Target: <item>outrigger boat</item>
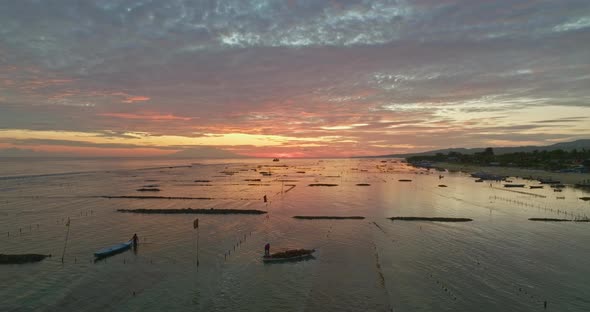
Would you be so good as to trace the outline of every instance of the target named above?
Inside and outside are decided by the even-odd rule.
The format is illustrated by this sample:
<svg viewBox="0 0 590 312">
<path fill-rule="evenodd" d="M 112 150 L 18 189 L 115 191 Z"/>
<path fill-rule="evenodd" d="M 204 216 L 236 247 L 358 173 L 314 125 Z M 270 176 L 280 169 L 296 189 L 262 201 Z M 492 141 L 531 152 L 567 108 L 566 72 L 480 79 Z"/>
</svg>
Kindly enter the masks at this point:
<svg viewBox="0 0 590 312">
<path fill-rule="evenodd" d="M 101 249 L 93 254 L 98 259 L 105 258 L 125 251 L 131 248 L 133 244 L 133 240 L 129 240 L 129 241 Z"/>
<path fill-rule="evenodd" d="M 268 263 L 276 262 L 293 261 L 305 259 L 313 257 L 312 255 L 315 251 L 315 249 L 308 250 L 306 249 L 292 249 L 294 250 L 289 250 L 272 254 L 272 255 L 262 257 L 263 262 Z"/>
</svg>

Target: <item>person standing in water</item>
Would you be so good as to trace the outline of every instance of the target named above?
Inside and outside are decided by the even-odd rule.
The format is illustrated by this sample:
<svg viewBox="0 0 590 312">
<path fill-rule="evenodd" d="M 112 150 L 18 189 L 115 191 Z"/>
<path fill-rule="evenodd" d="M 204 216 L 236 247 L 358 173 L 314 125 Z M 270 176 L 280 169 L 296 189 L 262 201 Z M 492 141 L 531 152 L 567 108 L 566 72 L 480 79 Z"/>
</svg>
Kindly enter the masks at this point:
<svg viewBox="0 0 590 312">
<path fill-rule="evenodd" d="M 265 250 L 265 256 L 270 256 L 270 244 L 268 243 L 267 242 L 264 248 Z"/>
<path fill-rule="evenodd" d="M 133 247 L 136 248 L 138 245 L 138 237 L 136 233 L 135 233 L 132 238 Z"/>
</svg>

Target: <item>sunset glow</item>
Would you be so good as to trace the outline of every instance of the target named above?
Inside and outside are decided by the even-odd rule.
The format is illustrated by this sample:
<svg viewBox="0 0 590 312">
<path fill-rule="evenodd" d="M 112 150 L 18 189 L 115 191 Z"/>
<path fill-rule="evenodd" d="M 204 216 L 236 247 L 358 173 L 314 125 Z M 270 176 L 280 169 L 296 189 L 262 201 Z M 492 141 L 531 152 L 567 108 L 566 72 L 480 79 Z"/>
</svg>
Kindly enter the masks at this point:
<svg viewBox="0 0 590 312">
<path fill-rule="evenodd" d="M 404 153 L 461 146 L 466 147 L 542 145 L 585 138 L 590 134 L 590 22 L 590 5 L 584 1 L 523 1 L 514 7 L 511 2 L 463 1 L 239 1 L 220 2 L 216 8 L 197 1 L 155 2 L 132 1 L 75 5 L 11 0 L 0 4 L 0 155 L 6 151 L 40 155 L 164 155 L 205 146 L 240 155 L 267 157 L 340 157 Z"/>
</svg>

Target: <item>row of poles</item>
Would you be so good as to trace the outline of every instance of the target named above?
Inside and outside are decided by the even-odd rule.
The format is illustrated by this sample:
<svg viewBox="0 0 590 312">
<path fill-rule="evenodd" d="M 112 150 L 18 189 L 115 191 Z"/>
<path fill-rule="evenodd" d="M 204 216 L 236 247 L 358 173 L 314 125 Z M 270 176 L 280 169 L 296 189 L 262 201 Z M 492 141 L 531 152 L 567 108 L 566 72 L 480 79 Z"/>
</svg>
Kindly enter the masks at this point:
<svg viewBox="0 0 590 312">
<path fill-rule="evenodd" d="M 580 219 L 580 220 L 589 218 L 586 216 L 588 215 L 575 214 L 564 209 L 557 209 L 551 208 L 547 206 L 543 206 L 512 199 L 498 196 L 490 196 L 489 199 L 499 200 L 516 204 L 522 206 L 534 208 L 536 208 L 540 210 L 548 211 L 559 214 L 569 215 L 573 218 Z"/>
<path fill-rule="evenodd" d="M 543 304 L 544 309 L 547 309 L 548 301 L 546 300 L 538 300 L 539 296 L 536 296 L 522 287 L 515 284 L 510 284 L 514 289 L 516 294 L 524 296 L 531 301 L 536 304 Z M 434 277 L 434 276 L 431 272 L 427 274 L 429 278 L 436 282 L 437 286 L 439 286 L 441 290 L 448 294 L 450 298 L 454 301 L 458 301 L 458 295 L 453 292 L 450 286 L 446 284 L 442 281 Z M 378 254 L 377 248 L 375 244 L 374 244 L 376 260 L 377 262 L 377 269 L 380 270 Z M 383 228 L 375 222 L 372 222 L 378 230 L 380 230 L 383 234 L 387 234 Z M 480 262 L 481 261 L 477 260 L 477 267 L 483 267 Z M 486 272 L 485 268 L 483 271 Z"/>
<path fill-rule="evenodd" d="M 39 230 L 41 226 L 41 223 L 37 223 L 35 224 L 29 224 L 28 229 L 28 232 L 24 231 L 28 228 L 27 227 L 20 227 L 18 230 L 18 234 L 20 235 L 33 233 L 33 229 Z M 93 210 L 89 210 L 87 211 L 80 211 L 80 217 L 85 217 L 92 216 L 93 214 Z M 58 219 L 56 220 L 56 224 L 64 224 L 70 221 L 70 217 L 63 217 L 65 218 Z M 7 236 L 5 237 L 11 237 L 11 231 L 6 231 Z"/>
</svg>

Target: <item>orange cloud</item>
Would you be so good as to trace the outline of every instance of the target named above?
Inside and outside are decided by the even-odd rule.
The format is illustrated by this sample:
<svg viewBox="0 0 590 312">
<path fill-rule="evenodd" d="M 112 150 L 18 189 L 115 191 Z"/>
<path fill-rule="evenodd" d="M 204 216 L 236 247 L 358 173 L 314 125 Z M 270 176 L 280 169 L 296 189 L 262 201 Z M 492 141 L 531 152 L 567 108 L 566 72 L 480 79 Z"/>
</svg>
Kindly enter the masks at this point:
<svg viewBox="0 0 590 312">
<path fill-rule="evenodd" d="M 149 120 L 154 121 L 161 121 L 180 120 L 187 121 L 193 119 L 189 117 L 174 116 L 176 115 L 168 114 L 163 115 L 156 113 L 144 113 L 140 114 L 126 113 L 103 113 L 98 115 L 100 116 L 113 117 L 117 118 L 126 119 Z"/>
<path fill-rule="evenodd" d="M 131 103 L 147 101 L 151 99 L 150 97 L 144 96 L 130 96 L 121 101 L 124 103 Z"/>
</svg>

